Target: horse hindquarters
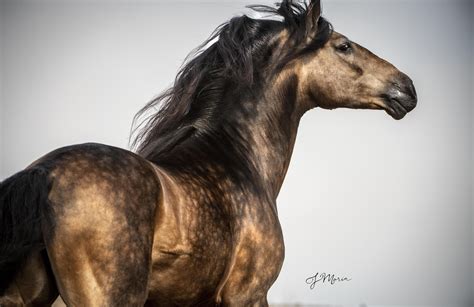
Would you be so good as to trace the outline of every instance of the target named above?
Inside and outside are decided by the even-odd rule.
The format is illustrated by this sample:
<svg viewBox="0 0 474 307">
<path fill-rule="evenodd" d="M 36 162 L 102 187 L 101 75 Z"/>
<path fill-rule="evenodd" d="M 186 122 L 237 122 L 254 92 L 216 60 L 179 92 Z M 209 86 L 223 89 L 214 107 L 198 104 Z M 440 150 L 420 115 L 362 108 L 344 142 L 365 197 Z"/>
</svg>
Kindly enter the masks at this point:
<svg viewBox="0 0 474 307">
<path fill-rule="evenodd" d="M 55 230 L 47 245 L 48 253 L 62 298 L 68 306 L 143 306 L 147 297 L 148 281 L 151 265 L 151 252 L 153 240 L 154 216 L 159 194 L 159 183 L 152 169 L 146 161 L 126 151 L 102 145 L 88 145 L 71 147 L 54 157 L 55 162 L 51 172 L 53 183 L 49 198 L 54 214 Z"/>
<path fill-rule="evenodd" d="M 43 157 L 30 168 L 0 183 L 0 293 L 0 305 L 5 306 L 32 304 L 50 304 L 56 297 L 55 279 L 63 298 L 69 306 L 95 306 L 99 305 L 120 306 L 143 306 L 147 296 L 147 286 L 150 269 L 154 222 L 154 215 L 160 191 L 159 182 L 150 164 L 145 160 L 127 151 L 99 144 L 85 144 L 59 149 Z M 25 291 L 16 287 L 23 281 L 37 281 L 41 276 L 45 277 L 45 285 L 52 285 L 49 301 L 45 303 L 25 298 Z M 48 259 L 44 257 L 42 262 L 34 255 L 46 246 Z M 49 262 L 54 271 L 54 279 L 49 273 Z M 9 293 L 7 297 L 1 293 Z"/>
</svg>

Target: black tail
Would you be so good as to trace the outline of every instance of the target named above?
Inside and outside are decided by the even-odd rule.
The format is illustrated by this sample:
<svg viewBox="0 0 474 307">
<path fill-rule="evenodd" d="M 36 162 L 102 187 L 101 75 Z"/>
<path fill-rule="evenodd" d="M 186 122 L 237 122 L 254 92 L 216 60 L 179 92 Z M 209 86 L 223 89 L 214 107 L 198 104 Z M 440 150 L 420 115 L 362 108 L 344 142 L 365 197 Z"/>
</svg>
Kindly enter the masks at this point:
<svg viewBox="0 0 474 307">
<path fill-rule="evenodd" d="M 42 221 L 49 220 L 49 214 L 48 195 L 50 188 L 50 181 L 48 178 L 48 171 L 40 167 L 33 167 L 33 168 L 22 171 L 14 175 L 0 183 L 0 297 L 13 279 L 28 255 L 34 251 L 44 248 L 44 244 L 42 230 Z"/>
</svg>

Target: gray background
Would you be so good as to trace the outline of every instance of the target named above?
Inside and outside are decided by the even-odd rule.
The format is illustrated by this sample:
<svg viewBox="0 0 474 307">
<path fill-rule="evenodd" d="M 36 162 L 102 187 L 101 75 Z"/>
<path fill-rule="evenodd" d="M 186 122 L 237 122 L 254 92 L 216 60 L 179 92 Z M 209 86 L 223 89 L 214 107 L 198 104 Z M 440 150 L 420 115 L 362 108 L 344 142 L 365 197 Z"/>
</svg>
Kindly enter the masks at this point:
<svg viewBox="0 0 474 307">
<path fill-rule="evenodd" d="M 270 292 L 269 302 L 315 304 L 417 306 L 473 306 L 474 245 L 473 240 L 473 111 L 473 4 L 466 1 L 367 1 L 325 0 L 324 13 L 336 29 L 388 60 L 412 77 L 419 93 L 419 106 L 402 121 L 395 121 L 383 112 L 344 110 L 314 110 L 303 117 L 289 173 L 279 198 L 279 213 L 286 241 L 286 259 L 280 276 Z M 250 3 L 273 3 L 265 0 L 248 2 L 220 1 L 215 3 L 150 1 L 32 1 L 2 1 L 0 9 L 0 179 L 11 175 L 45 153 L 63 145 L 92 141 L 126 147 L 132 117 L 139 108 L 171 83 L 179 66 L 189 51 L 202 42 L 215 27 L 232 16 L 244 12 L 244 5 Z M 353 278 L 350 282 L 333 285 L 319 285 L 311 291 L 304 280 L 317 272 L 326 272 Z"/>
</svg>

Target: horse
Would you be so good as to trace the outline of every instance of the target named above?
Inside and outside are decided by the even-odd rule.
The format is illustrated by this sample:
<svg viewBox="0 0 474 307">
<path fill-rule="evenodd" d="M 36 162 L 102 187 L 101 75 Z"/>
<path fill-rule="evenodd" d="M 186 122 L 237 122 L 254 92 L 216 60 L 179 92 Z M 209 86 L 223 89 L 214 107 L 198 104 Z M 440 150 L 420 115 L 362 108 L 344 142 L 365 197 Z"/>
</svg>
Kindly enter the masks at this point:
<svg viewBox="0 0 474 307">
<path fill-rule="evenodd" d="M 1 306 L 50 305 L 60 295 L 68 306 L 267 306 L 267 292 L 278 277 L 284 258 L 284 242 L 279 221 L 276 201 L 289 165 L 300 119 L 308 110 L 343 108 L 384 110 L 395 119 L 401 119 L 417 105 L 417 96 L 412 80 L 394 66 L 336 31 L 321 14 L 320 0 L 302 1 L 284 0 L 274 6 L 253 5 L 252 9 L 268 16 L 254 19 L 244 14 L 233 18 L 216 29 L 179 71 L 172 87 L 148 103 L 136 116 L 132 151 L 101 144 L 89 143 L 59 148 L 38 159 L 23 170 L 4 180 L 0 186 L 0 302 Z"/>
</svg>

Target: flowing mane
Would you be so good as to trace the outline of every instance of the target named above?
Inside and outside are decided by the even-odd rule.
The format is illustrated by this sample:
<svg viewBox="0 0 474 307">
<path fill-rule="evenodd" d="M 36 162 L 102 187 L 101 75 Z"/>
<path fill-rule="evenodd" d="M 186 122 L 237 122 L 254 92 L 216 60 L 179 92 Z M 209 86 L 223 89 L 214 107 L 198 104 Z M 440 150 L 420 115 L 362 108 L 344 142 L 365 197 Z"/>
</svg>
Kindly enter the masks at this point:
<svg viewBox="0 0 474 307">
<path fill-rule="evenodd" d="M 248 6 L 253 10 L 277 17 L 281 20 L 267 19 L 253 19 L 245 15 L 234 18 L 218 27 L 209 38 L 187 57 L 190 59 L 178 72 L 173 86 L 145 105 L 134 117 L 132 134 L 134 138 L 132 144 L 138 154 L 149 160 L 156 162 L 161 161 L 179 144 L 192 137 L 211 133 L 216 128 L 223 115 L 236 101 L 242 99 L 244 95 L 257 97 L 263 86 L 264 77 L 275 70 L 280 68 L 292 58 L 305 51 L 319 48 L 326 42 L 332 30 L 331 24 L 321 17 L 318 22 L 318 32 L 311 43 L 307 44 L 303 50 L 294 48 L 304 42 L 306 31 L 306 13 L 309 7 L 305 2 L 286 0 L 278 8 L 258 5 Z M 289 35 L 288 44 L 282 47 L 277 61 L 273 56 L 276 43 L 274 38 L 282 29 L 287 29 Z M 230 91 L 235 95 L 227 95 Z"/>
</svg>

